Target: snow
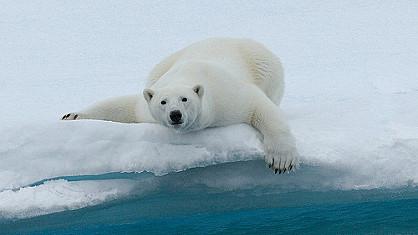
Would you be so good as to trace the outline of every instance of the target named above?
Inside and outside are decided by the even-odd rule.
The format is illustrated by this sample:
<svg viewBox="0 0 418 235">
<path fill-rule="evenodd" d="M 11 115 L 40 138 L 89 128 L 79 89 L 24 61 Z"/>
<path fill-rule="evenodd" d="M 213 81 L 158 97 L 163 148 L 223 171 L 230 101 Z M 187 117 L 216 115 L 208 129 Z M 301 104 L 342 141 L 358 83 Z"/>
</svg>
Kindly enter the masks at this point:
<svg viewBox="0 0 418 235">
<path fill-rule="evenodd" d="M 222 128 L 211 128 L 203 131 L 179 135 L 169 129 L 156 124 L 126 124 L 98 121 L 71 121 L 67 122 L 53 122 L 35 127 L 29 126 L 24 126 L 12 135 L 6 135 L 7 140 L 0 138 L 2 143 L 8 143 L 0 149 L 2 160 L 0 164 L 0 190 L 19 188 L 41 180 L 65 176 L 101 174 L 112 172 L 141 172 L 145 171 L 160 175 L 196 167 L 202 167 L 219 163 L 255 159 L 260 156 L 260 146 L 259 141 L 252 128 L 244 124 Z M 238 131 L 239 137 L 235 136 Z"/>
<path fill-rule="evenodd" d="M 280 57 L 285 67 L 286 93 L 282 105 L 294 133 L 303 164 L 292 180 L 304 177 L 304 166 L 314 166 L 324 173 L 330 168 L 343 173 L 329 184 L 342 190 L 414 186 L 418 183 L 418 30 L 418 3 L 414 1 L 387 2 L 339 1 L 244 2 L 215 0 L 210 2 L 188 1 L 147 1 L 135 2 L 105 1 L 55 1 L 7 2 L 0 9 L 0 118 L 0 217 L 25 217 L 84 207 L 123 197 L 135 191 L 136 183 L 128 180 L 79 181 L 49 180 L 56 177 L 124 172 L 152 172 L 158 176 L 189 169 L 236 161 L 243 161 L 262 158 L 261 145 L 256 131 L 245 125 L 208 129 L 200 132 L 178 135 L 156 124 L 125 124 L 96 121 L 63 122 L 58 120 L 63 114 L 83 108 L 89 104 L 108 97 L 137 93 L 143 88 L 145 78 L 151 67 L 166 55 L 197 40 L 217 36 L 248 37 L 262 42 Z M 251 173 L 241 172 L 236 177 L 223 182 L 240 187 Z M 214 175 L 204 180 L 208 186 L 217 187 L 221 184 Z M 259 184 L 273 184 L 270 178 L 261 178 Z M 31 184 L 47 179 L 40 186 Z M 256 177 L 250 183 L 257 185 Z M 280 182 L 280 175 L 273 179 Z"/>
<path fill-rule="evenodd" d="M 129 194 L 133 189 L 135 185 L 131 182 L 126 182 L 122 180 L 107 180 L 106 182 L 94 181 L 69 182 L 65 180 L 48 181 L 43 184 L 38 186 L 21 188 L 17 191 L 9 190 L 0 191 L 0 217 L 7 218 L 21 218 L 30 217 L 67 210 L 71 210 L 78 209 L 83 207 L 96 205 L 100 203 L 125 196 Z"/>
</svg>

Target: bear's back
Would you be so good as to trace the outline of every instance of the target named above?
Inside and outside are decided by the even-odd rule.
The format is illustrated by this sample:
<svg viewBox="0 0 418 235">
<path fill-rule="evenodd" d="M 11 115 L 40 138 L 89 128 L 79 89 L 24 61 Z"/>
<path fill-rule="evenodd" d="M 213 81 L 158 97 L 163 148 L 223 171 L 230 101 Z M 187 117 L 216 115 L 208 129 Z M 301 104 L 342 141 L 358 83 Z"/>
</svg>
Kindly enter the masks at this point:
<svg viewBox="0 0 418 235">
<path fill-rule="evenodd" d="M 281 64 L 278 58 L 261 44 L 253 40 L 249 39 L 221 38 L 212 38 L 194 43 L 187 47 L 169 56 L 156 66 L 150 74 L 148 83 L 148 87 L 154 84 L 160 77 L 176 67 L 186 63 L 205 62 L 217 65 L 225 70 L 235 78 L 257 85 L 274 103 L 278 104 L 282 96 L 284 83 L 283 80 L 283 72 Z"/>
</svg>

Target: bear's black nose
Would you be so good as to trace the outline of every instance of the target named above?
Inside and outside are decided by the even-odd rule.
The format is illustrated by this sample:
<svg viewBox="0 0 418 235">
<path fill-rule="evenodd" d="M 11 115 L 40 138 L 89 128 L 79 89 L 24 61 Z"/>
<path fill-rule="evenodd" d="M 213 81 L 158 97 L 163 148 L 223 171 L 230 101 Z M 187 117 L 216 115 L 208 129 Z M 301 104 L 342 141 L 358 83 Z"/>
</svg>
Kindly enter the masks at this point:
<svg viewBox="0 0 418 235">
<path fill-rule="evenodd" d="M 170 119 L 175 123 L 179 123 L 180 122 L 182 117 L 182 113 L 178 110 L 173 110 L 175 111 L 171 111 L 169 117 L 170 115 Z"/>
</svg>

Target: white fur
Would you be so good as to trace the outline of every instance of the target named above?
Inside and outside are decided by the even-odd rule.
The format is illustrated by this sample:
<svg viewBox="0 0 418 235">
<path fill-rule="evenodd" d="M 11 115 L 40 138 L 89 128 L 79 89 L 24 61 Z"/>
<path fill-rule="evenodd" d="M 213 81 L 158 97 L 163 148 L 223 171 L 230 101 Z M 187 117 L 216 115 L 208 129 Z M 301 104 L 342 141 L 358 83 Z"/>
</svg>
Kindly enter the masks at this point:
<svg viewBox="0 0 418 235">
<path fill-rule="evenodd" d="M 279 59 L 262 45 L 254 41 L 245 39 L 208 39 L 193 44 L 173 54 L 154 67 L 147 80 L 147 86 L 143 95 L 138 95 L 114 98 L 102 102 L 84 111 L 65 115 L 62 119 L 97 119 L 124 122 L 157 122 L 181 132 L 198 130 L 209 127 L 222 126 L 240 123 L 246 123 L 251 125 L 262 133 L 264 138 L 265 160 L 272 169 L 281 173 L 292 169 L 297 163 L 297 154 L 293 138 L 277 106 L 282 98 L 284 86 L 282 68 Z M 181 124 L 173 124 L 170 115 L 174 111 L 182 112 Z"/>
</svg>

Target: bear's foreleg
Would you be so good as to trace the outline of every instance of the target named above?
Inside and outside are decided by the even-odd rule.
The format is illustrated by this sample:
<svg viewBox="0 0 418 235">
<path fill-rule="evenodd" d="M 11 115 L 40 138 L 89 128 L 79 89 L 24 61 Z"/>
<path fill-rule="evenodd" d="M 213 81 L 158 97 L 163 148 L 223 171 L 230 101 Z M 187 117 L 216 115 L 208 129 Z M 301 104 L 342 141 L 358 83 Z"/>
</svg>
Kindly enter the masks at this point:
<svg viewBox="0 0 418 235">
<path fill-rule="evenodd" d="M 290 171 L 296 167 L 298 163 L 298 155 L 295 144 L 294 138 L 288 126 L 284 120 L 280 110 L 273 102 L 266 97 L 260 97 L 256 103 L 257 103 L 254 107 L 254 111 L 251 113 L 250 120 L 251 125 L 260 131 L 265 139 L 263 140 L 265 155 L 265 160 L 269 168 L 272 168 L 275 173 L 283 173 L 287 171 Z"/>
<path fill-rule="evenodd" d="M 152 122 L 149 116 L 147 108 L 144 103 L 143 110 L 140 111 L 141 115 L 146 117 L 138 117 L 136 110 L 139 103 L 143 97 L 138 95 L 132 95 L 130 96 L 126 96 L 111 98 L 97 103 L 80 112 L 75 112 L 69 113 L 65 115 L 60 119 L 65 120 L 74 120 L 87 119 L 102 120 L 118 122 L 126 123 L 147 122 Z"/>
</svg>

